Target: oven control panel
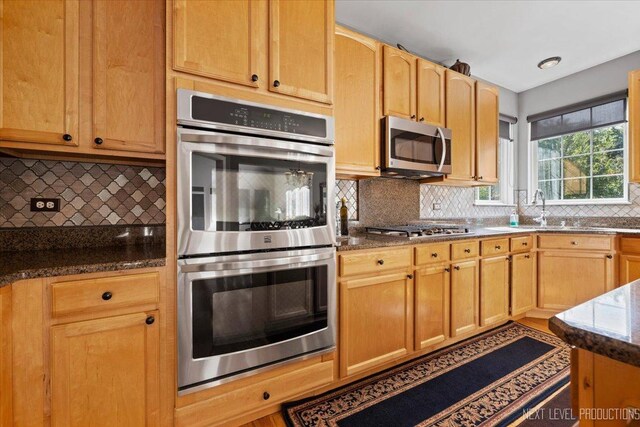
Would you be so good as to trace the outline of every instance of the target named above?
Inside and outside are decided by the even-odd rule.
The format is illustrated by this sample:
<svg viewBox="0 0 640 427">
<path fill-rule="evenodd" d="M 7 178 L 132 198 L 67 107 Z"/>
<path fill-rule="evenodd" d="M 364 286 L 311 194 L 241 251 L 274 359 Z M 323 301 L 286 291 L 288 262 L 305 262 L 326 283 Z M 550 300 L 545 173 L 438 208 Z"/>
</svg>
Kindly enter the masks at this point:
<svg viewBox="0 0 640 427">
<path fill-rule="evenodd" d="M 191 99 L 191 114 L 193 119 L 215 123 L 251 128 L 255 128 L 286 133 L 325 138 L 327 137 L 327 124 L 325 119 L 276 109 L 267 108 L 194 95 Z"/>
</svg>

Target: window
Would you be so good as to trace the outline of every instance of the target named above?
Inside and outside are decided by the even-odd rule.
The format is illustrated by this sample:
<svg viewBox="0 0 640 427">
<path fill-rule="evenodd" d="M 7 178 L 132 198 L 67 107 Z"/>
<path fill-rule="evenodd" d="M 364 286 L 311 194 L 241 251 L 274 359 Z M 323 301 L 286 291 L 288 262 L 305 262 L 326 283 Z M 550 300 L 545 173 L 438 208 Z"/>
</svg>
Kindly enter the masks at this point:
<svg viewBox="0 0 640 427">
<path fill-rule="evenodd" d="M 572 108 L 541 119 L 531 121 L 531 156 L 532 162 L 530 194 L 538 188 L 542 190 L 547 200 L 559 204 L 627 202 L 628 196 L 628 189 L 626 157 L 626 98 L 596 103 L 576 110 Z"/>
<path fill-rule="evenodd" d="M 491 186 L 478 187 L 476 191 L 476 205 L 505 205 L 514 203 L 513 196 L 515 151 L 512 136 L 512 125 L 509 121 L 500 120 L 500 135 L 498 151 L 498 183 Z"/>
</svg>

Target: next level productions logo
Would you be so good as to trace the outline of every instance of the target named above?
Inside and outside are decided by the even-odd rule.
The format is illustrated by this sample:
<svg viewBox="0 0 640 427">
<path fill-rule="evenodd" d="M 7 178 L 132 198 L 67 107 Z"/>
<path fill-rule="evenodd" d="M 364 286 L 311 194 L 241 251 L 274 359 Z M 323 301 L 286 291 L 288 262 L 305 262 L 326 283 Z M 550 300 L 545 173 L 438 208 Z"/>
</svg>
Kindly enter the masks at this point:
<svg viewBox="0 0 640 427">
<path fill-rule="evenodd" d="M 566 421 L 570 420 L 599 421 L 625 421 L 627 426 L 636 426 L 640 427 L 640 408 L 632 407 L 624 408 L 580 408 L 577 414 L 571 408 L 549 408 L 529 409 L 523 410 L 523 418 L 527 420 L 548 421 Z"/>
</svg>

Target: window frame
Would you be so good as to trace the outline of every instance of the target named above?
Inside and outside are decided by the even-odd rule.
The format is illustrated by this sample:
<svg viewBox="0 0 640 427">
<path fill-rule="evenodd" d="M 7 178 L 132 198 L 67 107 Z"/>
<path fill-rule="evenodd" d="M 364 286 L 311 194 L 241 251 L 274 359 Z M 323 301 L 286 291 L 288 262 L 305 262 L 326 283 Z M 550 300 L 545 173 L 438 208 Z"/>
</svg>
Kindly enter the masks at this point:
<svg viewBox="0 0 640 427">
<path fill-rule="evenodd" d="M 498 155 L 507 161 L 501 161 L 498 173 L 498 177 L 500 185 L 500 200 L 480 200 L 479 195 L 480 187 L 476 187 L 474 193 L 474 205 L 479 206 L 515 206 L 514 188 L 515 186 L 515 164 L 517 160 L 516 156 L 515 141 L 512 136 L 514 126 L 511 122 L 509 127 L 510 139 L 503 138 L 499 138 L 499 151 Z M 490 188 L 494 186 L 486 186 Z"/>
<path fill-rule="evenodd" d="M 622 149 L 623 159 L 623 197 L 619 198 L 599 199 L 592 198 L 586 199 L 546 199 L 546 205 L 558 205 L 562 206 L 581 205 L 627 205 L 631 204 L 629 197 L 629 168 L 628 147 L 629 149 L 628 121 L 626 122 L 589 129 L 552 137 L 544 138 L 542 140 L 570 135 L 583 132 L 589 132 L 590 136 L 591 152 L 585 155 L 590 156 L 590 169 L 591 175 L 587 176 L 590 180 L 590 192 L 592 197 L 593 195 L 593 148 L 593 132 L 597 130 L 617 126 L 622 126 L 623 130 L 623 145 Z M 528 123 L 528 165 L 529 169 L 528 186 L 528 194 L 533 195 L 538 188 L 538 169 L 539 165 L 538 152 L 538 142 L 541 140 L 531 140 L 531 123 Z M 608 150 L 606 151 L 599 151 L 595 153 L 604 153 L 617 150 Z M 531 205 L 531 201 L 527 199 L 527 205 Z M 604 176 L 608 175 L 596 175 L 596 177 Z M 620 174 L 609 175 L 612 176 L 616 176 Z M 565 158 L 563 155 L 560 160 Z M 563 167 L 561 162 L 561 171 Z M 558 180 L 562 182 L 563 178 Z"/>
</svg>

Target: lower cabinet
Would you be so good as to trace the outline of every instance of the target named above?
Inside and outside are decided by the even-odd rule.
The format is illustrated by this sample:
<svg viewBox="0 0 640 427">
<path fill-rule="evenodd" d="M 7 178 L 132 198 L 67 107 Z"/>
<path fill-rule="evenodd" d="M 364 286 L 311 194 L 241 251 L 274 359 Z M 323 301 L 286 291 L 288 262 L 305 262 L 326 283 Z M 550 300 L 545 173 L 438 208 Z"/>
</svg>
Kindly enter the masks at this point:
<svg viewBox="0 0 640 427">
<path fill-rule="evenodd" d="M 159 328 L 156 320 L 157 312 L 142 312 L 118 316 L 53 326 L 51 330 L 51 425 L 55 427 L 88 425 L 101 426 L 132 426 L 157 425 L 159 421 Z"/>
<path fill-rule="evenodd" d="M 508 319 L 509 315 L 509 257 L 505 255 L 496 257 L 482 259 L 480 270 L 480 325 L 483 326 L 494 324 Z"/>
<path fill-rule="evenodd" d="M 478 263 L 475 259 L 470 261 L 460 262 L 452 265 L 451 284 L 451 336 L 453 337 L 472 332 L 478 328 L 479 322 L 478 268 Z"/>
<path fill-rule="evenodd" d="M 511 309 L 511 315 L 516 316 L 524 313 L 536 307 L 536 257 L 535 253 L 522 253 L 512 255 L 511 266 L 511 293 L 510 297 Z"/>
<path fill-rule="evenodd" d="M 623 285 L 635 280 L 640 279 L 640 255 L 630 255 L 624 254 L 619 257 L 619 284 Z"/>
<path fill-rule="evenodd" d="M 11 311 L 12 307 L 11 294 L 11 286 L 0 287 L 0 426 L 13 426 L 12 401 L 12 338 L 12 322 Z"/>
<path fill-rule="evenodd" d="M 415 271 L 415 349 L 419 350 L 443 342 L 449 337 L 450 299 L 450 265 L 444 265 L 426 267 Z"/>
<path fill-rule="evenodd" d="M 412 275 L 404 270 L 375 276 L 341 281 L 340 288 L 340 377 L 348 376 L 410 353 L 413 348 L 413 286 Z"/>
</svg>

